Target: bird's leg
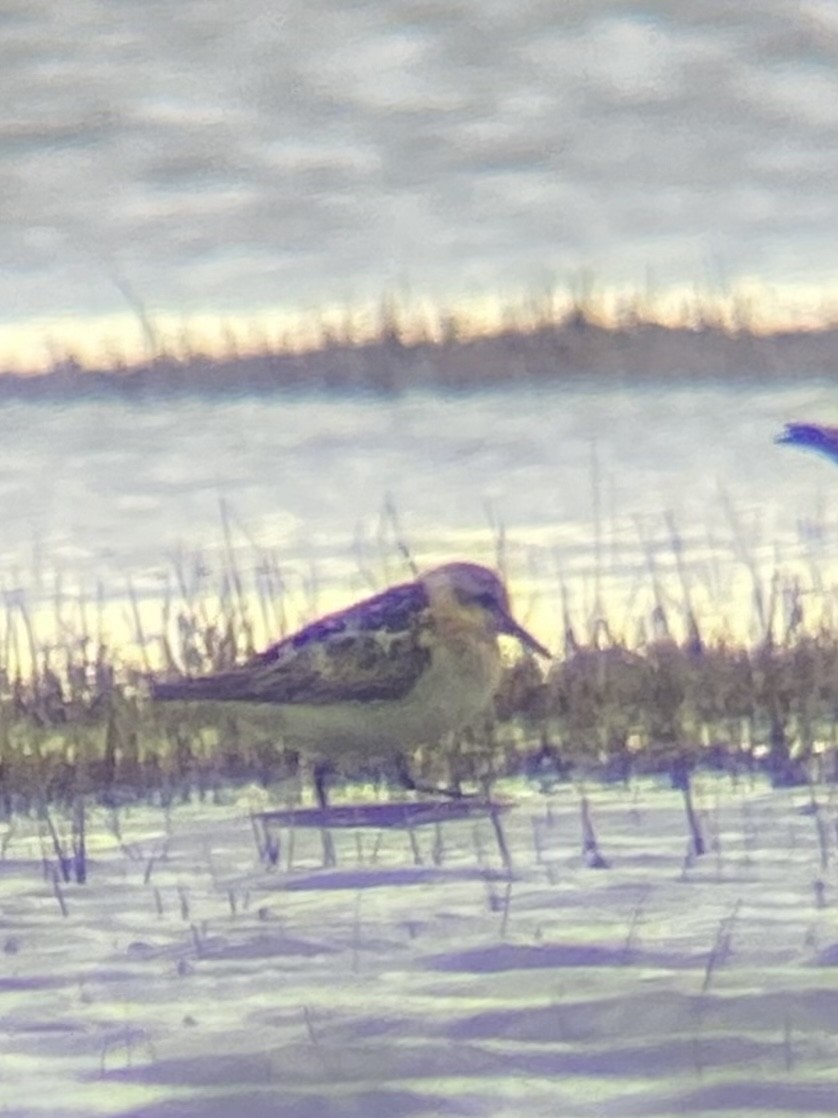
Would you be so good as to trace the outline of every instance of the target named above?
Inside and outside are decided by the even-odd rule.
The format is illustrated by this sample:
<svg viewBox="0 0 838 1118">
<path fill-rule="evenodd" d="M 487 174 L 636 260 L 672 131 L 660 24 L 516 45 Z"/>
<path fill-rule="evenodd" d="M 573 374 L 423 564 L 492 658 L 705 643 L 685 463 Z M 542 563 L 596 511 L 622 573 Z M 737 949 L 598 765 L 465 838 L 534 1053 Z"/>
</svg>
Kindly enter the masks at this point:
<svg viewBox="0 0 838 1118">
<path fill-rule="evenodd" d="M 411 791 L 417 791 L 417 785 L 410 771 L 406 758 L 402 753 L 398 753 L 395 758 L 395 765 L 396 775 L 399 785 L 406 790 Z"/>
<path fill-rule="evenodd" d="M 324 813 L 328 810 L 327 779 L 334 774 L 334 766 L 328 761 L 317 761 L 313 768 L 313 776 L 317 801 L 319 806 Z M 323 858 L 325 866 L 336 866 L 336 858 L 333 839 L 327 825 L 320 829 L 323 848 Z"/>
<path fill-rule="evenodd" d="M 313 776 L 316 796 L 319 807 L 324 810 L 328 808 L 327 783 L 328 779 L 334 774 L 334 767 L 329 761 L 317 761 L 313 767 Z"/>
</svg>

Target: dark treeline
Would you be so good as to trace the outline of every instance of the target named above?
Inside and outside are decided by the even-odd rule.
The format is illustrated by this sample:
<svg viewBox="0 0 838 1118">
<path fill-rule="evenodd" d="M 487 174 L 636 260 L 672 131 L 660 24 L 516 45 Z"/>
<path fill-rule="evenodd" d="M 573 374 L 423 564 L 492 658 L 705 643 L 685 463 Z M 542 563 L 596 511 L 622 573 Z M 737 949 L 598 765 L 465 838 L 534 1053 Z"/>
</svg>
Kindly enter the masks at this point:
<svg viewBox="0 0 838 1118">
<path fill-rule="evenodd" d="M 270 392 L 350 392 L 395 393 L 418 388 L 464 390 L 531 384 L 546 384 L 581 378 L 644 380 L 755 378 L 781 381 L 796 377 L 832 377 L 838 367 L 838 326 L 763 334 L 746 327 L 734 328 L 710 321 L 691 326 L 669 326 L 641 320 L 608 327 L 579 311 L 559 320 L 528 327 L 514 326 L 487 336 L 467 336 L 452 325 L 438 336 L 416 340 L 392 324 L 370 341 L 352 341 L 323 332 L 320 344 L 303 352 L 267 347 L 256 353 L 231 351 L 221 356 L 209 356 L 196 351 L 184 357 L 162 352 L 147 360 L 93 371 L 66 353 L 46 372 L 32 375 L 0 371 L 0 397 L 30 399 L 70 399 L 91 395 L 112 395 L 139 399 L 186 393 L 232 394 Z"/>
</svg>

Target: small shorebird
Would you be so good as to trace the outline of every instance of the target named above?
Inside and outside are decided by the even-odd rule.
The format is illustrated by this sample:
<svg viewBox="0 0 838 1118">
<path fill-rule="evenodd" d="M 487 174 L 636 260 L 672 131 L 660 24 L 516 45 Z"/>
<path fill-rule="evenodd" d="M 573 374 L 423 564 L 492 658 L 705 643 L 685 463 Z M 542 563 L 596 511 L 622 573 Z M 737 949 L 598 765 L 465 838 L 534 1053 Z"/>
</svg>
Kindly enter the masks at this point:
<svg viewBox="0 0 838 1118">
<path fill-rule="evenodd" d="M 406 784 L 415 787 L 403 766 L 403 748 L 437 742 L 445 733 L 465 727 L 486 709 L 499 684 L 502 668 L 497 636 L 507 634 L 535 653 L 549 658 L 550 653 L 513 618 L 504 584 L 493 571 L 475 564 L 454 561 L 312 623 L 235 668 L 220 673 L 152 684 L 152 697 L 158 700 L 272 704 L 276 728 L 290 744 L 315 756 L 314 777 L 319 804 L 326 807 L 325 777 L 340 756 L 395 756 Z"/>
<path fill-rule="evenodd" d="M 838 462 L 838 428 L 811 423 L 787 423 L 782 434 L 776 437 L 775 442 L 780 444 L 797 446 L 803 449 L 810 449 L 823 454 L 834 462 Z"/>
</svg>

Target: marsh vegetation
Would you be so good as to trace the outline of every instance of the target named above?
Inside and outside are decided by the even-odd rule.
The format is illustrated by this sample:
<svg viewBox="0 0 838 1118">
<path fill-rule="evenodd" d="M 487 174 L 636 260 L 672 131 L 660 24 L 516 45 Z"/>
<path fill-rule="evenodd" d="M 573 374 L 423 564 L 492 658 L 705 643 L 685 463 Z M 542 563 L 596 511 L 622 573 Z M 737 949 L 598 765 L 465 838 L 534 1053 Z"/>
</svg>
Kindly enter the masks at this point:
<svg viewBox="0 0 838 1118">
<path fill-rule="evenodd" d="M 494 706 L 485 723 L 437 747 L 420 749 L 411 760 L 424 777 L 485 786 L 498 778 L 527 774 L 543 783 L 585 776 L 627 780 L 632 773 L 666 772 L 680 786 L 694 768 L 708 766 L 732 772 L 763 769 L 777 785 L 834 777 L 838 696 L 838 640 L 832 588 L 776 573 L 765 588 L 755 568 L 747 568 L 752 587 L 753 643 L 732 639 L 717 627 L 705 635 L 682 567 L 676 563 L 669 583 L 650 568 L 649 612 L 622 613 L 620 626 L 598 605 L 588 617 L 573 616 L 565 593 L 561 630 L 549 641 L 557 657 L 545 668 L 529 655 L 508 660 Z M 23 600 L 8 601 L 0 629 L 0 803 L 6 814 L 50 804 L 72 805 L 81 796 L 107 803 L 152 799 L 161 803 L 220 794 L 225 786 L 253 782 L 276 788 L 299 773 L 298 757 L 271 729 L 270 708 L 257 718 L 251 708 L 162 707 L 148 700 L 148 679 L 154 674 L 200 674 L 232 667 L 287 630 L 287 610 L 280 573 L 257 566 L 255 579 L 227 563 L 213 580 L 191 577 L 182 557 L 166 597 L 157 603 L 132 601 L 135 637 L 130 651 L 109 646 L 91 602 L 69 621 L 66 605 L 57 599 L 50 640 L 42 644 Z M 384 779 L 383 773 L 368 769 L 344 775 L 364 781 Z"/>
</svg>

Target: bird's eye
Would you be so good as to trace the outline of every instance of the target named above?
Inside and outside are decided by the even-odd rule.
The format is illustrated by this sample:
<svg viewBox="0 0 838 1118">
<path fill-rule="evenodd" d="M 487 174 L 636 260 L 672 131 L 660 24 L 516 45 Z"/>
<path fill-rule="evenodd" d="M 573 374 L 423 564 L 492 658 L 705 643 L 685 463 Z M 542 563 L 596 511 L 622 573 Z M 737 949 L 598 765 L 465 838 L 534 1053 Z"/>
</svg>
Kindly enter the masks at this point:
<svg viewBox="0 0 838 1118">
<path fill-rule="evenodd" d="M 484 592 L 477 595 L 475 599 L 477 604 L 486 609 L 493 609 L 497 605 L 495 596 L 489 592 Z"/>
</svg>

